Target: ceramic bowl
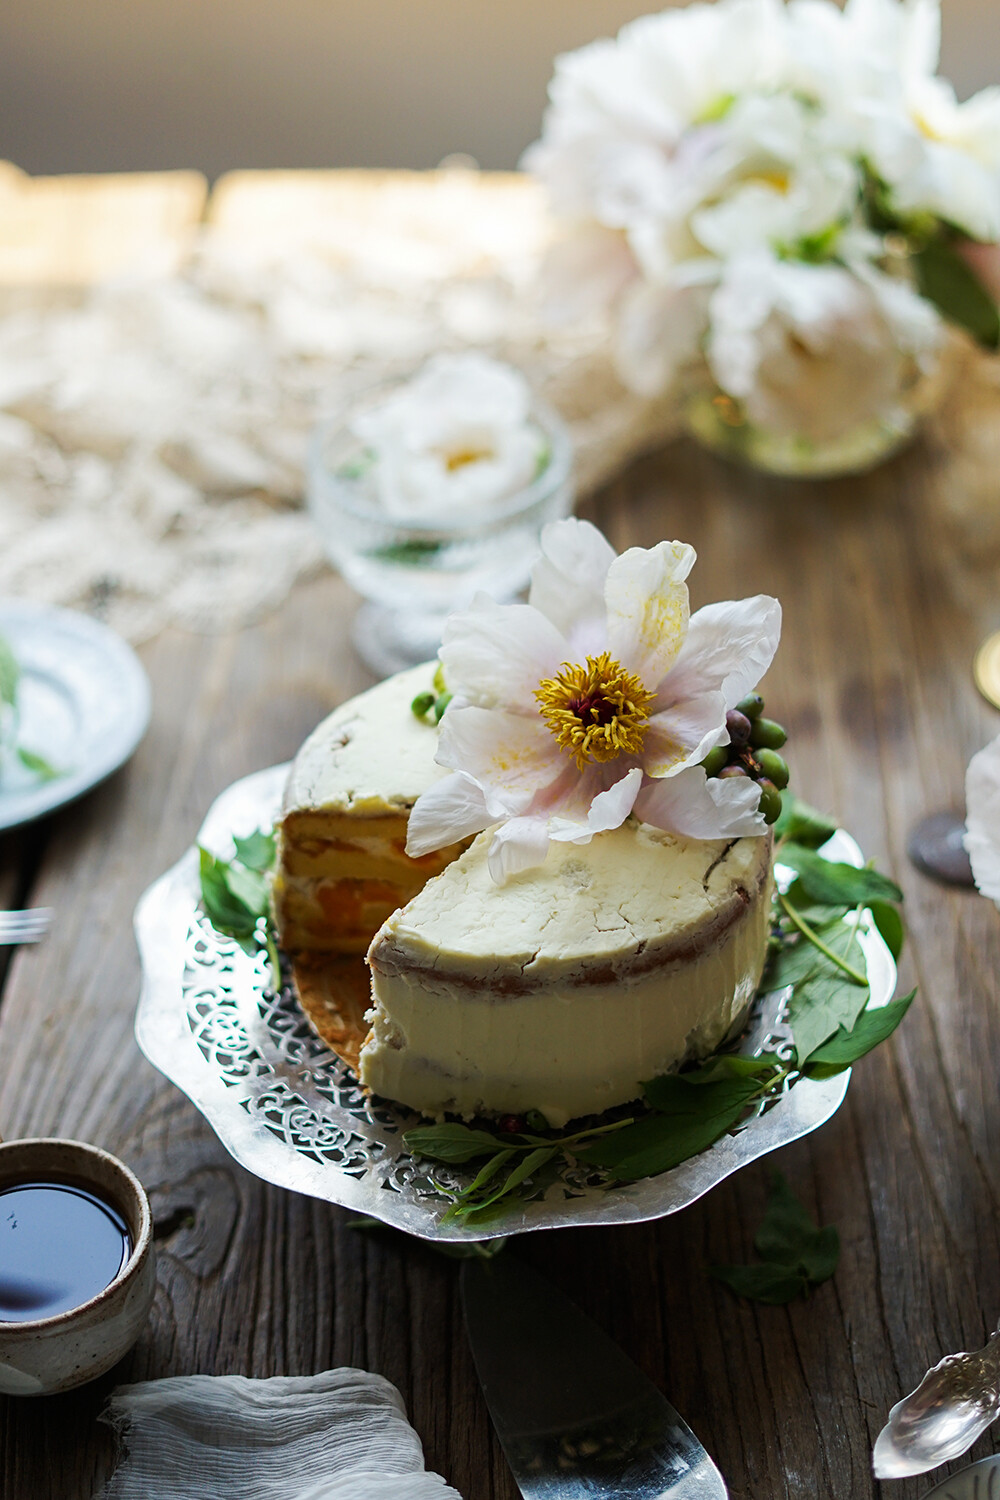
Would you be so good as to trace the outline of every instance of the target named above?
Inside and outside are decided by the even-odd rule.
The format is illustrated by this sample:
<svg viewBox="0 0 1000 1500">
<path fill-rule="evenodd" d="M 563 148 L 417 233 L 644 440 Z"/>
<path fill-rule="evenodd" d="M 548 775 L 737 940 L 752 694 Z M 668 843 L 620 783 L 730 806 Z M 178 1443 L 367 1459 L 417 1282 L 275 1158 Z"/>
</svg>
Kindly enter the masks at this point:
<svg viewBox="0 0 1000 1500">
<path fill-rule="evenodd" d="M 69 1140 L 39 1138 L 0 1143 L 0 1189 L 25 1180 L 70 1179 L 116 1206 L 130 1230 L 134 1251 L 115 1278 L 100 1293 L 73 1309 L 42 1319 L 20 1322 L 0 1321 L 0 1392 L 21 1396 L 53 1394 L 71 1389 L 104 1374 L 132 1347 L 146 1323 L 155 1290 L 155 1267 L 151 1213 L 146 1195 L 138 1179 L 122 1162 L 96 1146 Z"/>
</svg>

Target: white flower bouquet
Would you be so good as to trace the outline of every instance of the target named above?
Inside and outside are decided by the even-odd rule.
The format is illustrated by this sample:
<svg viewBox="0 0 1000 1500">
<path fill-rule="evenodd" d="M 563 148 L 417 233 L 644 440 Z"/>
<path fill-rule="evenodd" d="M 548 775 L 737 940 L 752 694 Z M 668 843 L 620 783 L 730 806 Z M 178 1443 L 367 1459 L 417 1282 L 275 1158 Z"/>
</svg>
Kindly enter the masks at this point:
<svg viewBox="0 0 1000 1500">
<path fill-rule="evenodd" d="M 719 0 L 640 18 L 617 35 L 558 58 L 542 135 L 524 161 L 546 183 L 559 227 L 549 263 L 550 284 L 570 316 L 599 306 L 611 313 L 616 363 L 626 385 L 651 396 L 674 390 L 688 401 L 695 430 L 703 430 L 707 411 L 737 432 L 771 435 L 773 467 L 815 469 L 864 466 L 912 426 L 910 393 L 938 365 L 946 323 L 960 327 L 989 349 L 1000 343 L 997 304 L 977 272 L 977 250 L 1000 239 L 1000 89 L 987 89 L 964 104 L 936 73 L 941 0 L 822 0 Z"/>
</svg>

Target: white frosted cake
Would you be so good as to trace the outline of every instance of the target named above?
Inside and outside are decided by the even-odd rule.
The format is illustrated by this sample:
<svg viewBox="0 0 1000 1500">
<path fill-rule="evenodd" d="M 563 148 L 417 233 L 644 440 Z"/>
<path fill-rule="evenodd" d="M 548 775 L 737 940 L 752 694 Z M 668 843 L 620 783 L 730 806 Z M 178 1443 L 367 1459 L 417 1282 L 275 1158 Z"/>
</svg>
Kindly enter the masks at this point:
<svg viewBox="0 0 1000 1500">
<path fill-rule="evenodd" d="M 689 840 L 633 820 L 582 845 L 553 845 L 544 863 L 497 886 L 486 869 L 489 832 L 413 861 L 404 851 L 408 812 L 419 795 L 446 773 L 434 762 L 439 730 L 410 711 L 413 697 L 431 685 L 432 664 L 400 674 L 337 709 L 304 744 L 291 773 L 280 823 L 274 905 L 281 943 L 316 981 L 317 965 L 367 950 L 373 988 L 358 1070 L 367 1089 L 431 1115 L 519 1114 L 536 1108 L 554 1125 L 632 1100 L 646 1079 L 714 1050 L 744 1017 L 759 981 L 766 951 L 771 891 L 771 837 Z"/>
<path fill-rule="evenodd" d="M 309 736 L 296 757 L 286 790 L 278 829 L 278 863 L 273 889 L 273 906 L 280 939 L 287 952 L 365 953 L 379 925 L 460 852 L 461 844 L 414 860 L 405 855 L 407 816 L 418 796 L 446 773 L 435 763 L 436 729 L 414 717 L 409 705 L 416 694 L 432 685 L 434 663 L 399 674 L 338 707 Z"/>
<path fill-rule="evenodd" d="M 745 1015 L 759 982 L 767 942 L 771 886 L 769 837 L 717 842 L 686 840 L 632 821 L 581 846 L 563 845 L 551 849 L 544 865 L 513 878 L 498 891 L 487 871 L 488 832 L 383 925 L 368 951 L 373 980 L 372 1031 L 361 1052 L 361 1080 L 375 1092 L 404 1102 L 429 1115 L 541 1112 L 553 1126 L 635 1099 L 645 1081 L 689 1059 L 713 1052 Z"/>
</svg>

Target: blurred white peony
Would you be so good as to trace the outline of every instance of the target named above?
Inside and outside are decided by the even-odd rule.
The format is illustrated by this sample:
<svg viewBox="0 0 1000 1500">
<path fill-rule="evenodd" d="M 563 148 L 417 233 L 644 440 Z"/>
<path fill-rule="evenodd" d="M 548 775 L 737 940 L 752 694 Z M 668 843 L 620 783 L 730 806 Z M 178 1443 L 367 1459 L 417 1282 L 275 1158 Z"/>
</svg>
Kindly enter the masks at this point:
<svg viewBox="0 0 1000 1500">
<path fill-rule="evenodd" d="M 493 506 L 525 489 L 544 466 L 546 447 L 544 435 L 531 417 L 532 395 L 524 376 L 510 366 L 477 353 L 433 356 L 414 377 L 382 400 L 355 413 L 349 426 L 375 460 L 368 472 L 375 496 L 388 514 L 401 519 L 428 518 Z"/>
<path fill-rule="evenodd" d="M 542 138 L 525 154 L 525 164 L 545 182 L 560 226 L 548 266 L 552 307 L 568 316 L 598 307 L 613 315 L 616 358 L 625 384 L 649 396 L 713 380 L 744 405 L 748 417 L 785 433 L 828 439 L 899 408 L 900 389 L 933 368 L 941 336 L 940 311 L 990 341 L 995 308 L 966 260 L 964 277 L 922 275 L 925 251 L 953 266 L 957 232 L 985 241 L 1000 237 L 1000 90 L 988 90 L 963 105 L 933 72 L 938 56 L 941 0 L 848 0 L 843 12 L 829 0 L 719 0 L 640 18 L 609 39 L 557 58 Z"/>
<path fill-rule="evenodd" d="M 975 881 L 979 891 L 1000 906 L 1000 736 L 972 758 L 966 776 L 967 815 L 964 843 L 969 855 Z"/>
</svg>

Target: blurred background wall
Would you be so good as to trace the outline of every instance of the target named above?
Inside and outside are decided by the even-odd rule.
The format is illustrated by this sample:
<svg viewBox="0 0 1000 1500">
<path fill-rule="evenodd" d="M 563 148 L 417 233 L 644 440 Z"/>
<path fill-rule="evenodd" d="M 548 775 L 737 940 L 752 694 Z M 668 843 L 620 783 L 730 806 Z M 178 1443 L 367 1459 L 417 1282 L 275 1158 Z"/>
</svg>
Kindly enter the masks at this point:
<svg viewBox="0 0 1000 1500">
<path fill-rule="evenodd" d="M 511 167 L 537 132 L 554 54 L 615 30 L 627 20 L 657 6 L 632 0 L 0 0 L 0 155 L 33 173 L 197 167 L 212 177 L 235 167 L 352 166 L 430 167 L 450 153 L 468 153 L 486 168 Z M 1000 77 L 1000 0 L 944 0 L 943 70 L 963 96 Z"/>
</svg>

